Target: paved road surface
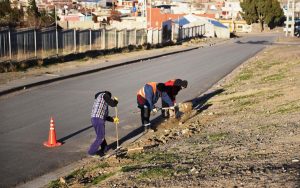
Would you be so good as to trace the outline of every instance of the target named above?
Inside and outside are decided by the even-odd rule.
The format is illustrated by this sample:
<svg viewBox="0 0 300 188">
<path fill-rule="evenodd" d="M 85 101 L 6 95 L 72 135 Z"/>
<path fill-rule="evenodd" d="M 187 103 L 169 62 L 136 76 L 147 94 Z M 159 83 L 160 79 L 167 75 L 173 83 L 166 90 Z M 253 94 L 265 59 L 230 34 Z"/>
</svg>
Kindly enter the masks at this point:
<svg viewBox="0 0 300 188">
<path fill-rule="evenodd" d="M 0 156 L 1 166 L 0 171 L 1 187 L 8 187 L 41 175 L 85 157 L 88 147 L 95 137 L 94 131 L 90 125 L 90 115 L 94 94 L 101 90 L 109 90 L 119 98 L 119 113 L 121 121 L 120 136 L 124 137 L 134 130 L 140 127 L 140 121 L 136 106 L 136 91 L 148 81 L 166 81 L 173 78 L 181 78 L 189 80 L 189 87 L 180 93 L 177 101 L 181 101 L 191 99 L 201 94 L 239 65 L 265 47 L 274 37 L 268 36 L 253 37 L 238 39 L 233 42 L 164 57 L 131 65 L 111 69 L 62 81 L 32 89 L 26 92 L 0 100 Z M 57 138 L 64 142 L 63 146 L 50 149 L 44 147 L 42 143 L 47 140 L 49 128 L 50 114 L 54 117 L 56 126 Z M 108 141 L 113 143 L 115 134 L 113 123 L 107 123 L 106 128 Z"/>
</svg>

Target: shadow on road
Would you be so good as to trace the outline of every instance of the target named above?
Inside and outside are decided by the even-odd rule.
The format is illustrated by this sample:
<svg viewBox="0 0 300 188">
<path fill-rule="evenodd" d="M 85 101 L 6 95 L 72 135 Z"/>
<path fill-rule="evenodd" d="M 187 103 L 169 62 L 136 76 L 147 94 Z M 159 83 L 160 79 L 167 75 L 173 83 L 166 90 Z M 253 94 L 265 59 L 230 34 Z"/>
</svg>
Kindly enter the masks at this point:
<svg viewBox="0 0 300 188">
<path fill-rule="evenodd" d="M 91 125 L 87 127 L 77 131 L 66 136 L 62 138 L 61 138 L 58 140 L 57 141 L 62 143 L 63 145 L 64 143 L 64 142 L 70 138 L 79 134 L 82 132 L 83 132 L 93 127 L 92 125 Z"/>
<path fill-rule="evenodd" d="M 252 41 L 242 42 L 239 40 L 234 43 L 241 44 L 262 44 L 267 45 L 271 45 L 274 44 L 268 41 L 263 40 L 261 41 Z"/>
</svg>

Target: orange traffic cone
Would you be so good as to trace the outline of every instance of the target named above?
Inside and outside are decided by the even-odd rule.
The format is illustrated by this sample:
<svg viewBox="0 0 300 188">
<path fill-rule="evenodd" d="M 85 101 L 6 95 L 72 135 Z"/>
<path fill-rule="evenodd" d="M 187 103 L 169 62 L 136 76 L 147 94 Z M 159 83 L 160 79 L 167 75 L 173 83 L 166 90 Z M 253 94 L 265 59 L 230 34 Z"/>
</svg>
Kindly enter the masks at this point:
<svg viewBox="0 0 300 188">
<path fill-rule="evenodd" d="M 47 147 L 53 147 L 60 146 L 61 144 L 61 143 L 56 141 L 56 134 L 55 130 L 54 121 L 52 117 L 51 116 L 50 125 L 50 129 L 49 134 L 48 141 L 44 142 L 44 145 Z"/>
</svg>

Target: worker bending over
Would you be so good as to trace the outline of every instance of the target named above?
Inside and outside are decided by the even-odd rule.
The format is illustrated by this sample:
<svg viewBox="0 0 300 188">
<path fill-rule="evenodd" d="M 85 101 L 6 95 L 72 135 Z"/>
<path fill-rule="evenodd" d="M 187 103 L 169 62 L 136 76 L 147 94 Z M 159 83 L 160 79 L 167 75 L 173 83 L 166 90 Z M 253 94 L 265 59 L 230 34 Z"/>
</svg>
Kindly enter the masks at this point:
<svg viewBox="0 0 300 188">
<path fill-rule="evenodd" d="M 171 100 L 172 100 L 173 104 L 176 107 L 173 109 L 162 109 L 162 115 L 164 118 L 173 117 L 173 116 L 175 117 L 178 110 L 178 109 L 176 106 L 176 97 L 178 93 L 181 89 L 186 88 L 188 84 L 187 80 L 175 79 L 174 79 L 166 82 L 165 83 L 166 88 L 166 92 Z M 162 100 L 162 107 L 164 108 L 166 108 L 171 107 L 166 102 Z"/>
<path fill-rule="evenodd" d="M 105 139 L 105 121 L 109 121 L 111 122 L 118 123 L 119 121 L 118 117 L 112 117 L 108 115 L 109 111 L 108 106 L 115 107 L 117 106 L 118 102 L 117 98 L 115 97 L 111 98 L 112 94 L 108 91 L 103 91 L 96 94 L 92 110 L 91 117 L 91 122 L 94 128 L 96 133 L 96 137 L 95 141 L 91 144 L 88 154 L 91 155 L 104 154 L 105 151 L 106 153 L 107 147 L 107 143 Z M 101 145 L 101 149 L 99 152 L 98 150 Z"/>
<path fill-rule="evenodd" d="M 137 92 L 137 100 L 138 106 L 141 110 L 141 118 L 142 124 L 147 130 L 150 126 L 150 113 L 152 110 L 155 114 L 157 112 L 157 108 L 155 107 L 155 103 L 157 103 L 158 99 L 161 97 L 164 102 L 170 107 L 173 107 L 174 104 L 166 92 L 166 88 L 165 84 L 161 83 L 153 82 L 149 82 L 142 88 Z"/>
</svg>

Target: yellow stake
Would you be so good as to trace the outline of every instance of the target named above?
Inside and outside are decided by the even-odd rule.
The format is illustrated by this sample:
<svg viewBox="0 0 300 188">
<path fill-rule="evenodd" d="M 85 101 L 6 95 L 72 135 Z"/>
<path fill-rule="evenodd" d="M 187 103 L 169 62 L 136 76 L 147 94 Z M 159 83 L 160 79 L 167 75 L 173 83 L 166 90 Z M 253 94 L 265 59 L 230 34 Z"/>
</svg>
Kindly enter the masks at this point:
<svg viewBox="0 0 300 188">
<path fill-rule="evenodd" d="M 119 142 L 118 129 L 118 123 L 117 122 L 115 123 L 116 127 L 116 132 L 117 142 L 116 140 L 117 144 L 117 150 L 119 147 Z M 118 118 L 118 111 L 116 106 L 115 109 L 115 117 Z"/>
</svg>

